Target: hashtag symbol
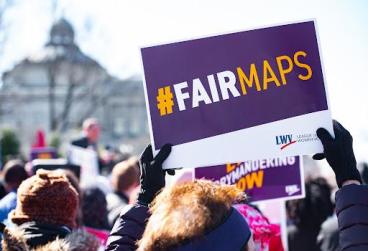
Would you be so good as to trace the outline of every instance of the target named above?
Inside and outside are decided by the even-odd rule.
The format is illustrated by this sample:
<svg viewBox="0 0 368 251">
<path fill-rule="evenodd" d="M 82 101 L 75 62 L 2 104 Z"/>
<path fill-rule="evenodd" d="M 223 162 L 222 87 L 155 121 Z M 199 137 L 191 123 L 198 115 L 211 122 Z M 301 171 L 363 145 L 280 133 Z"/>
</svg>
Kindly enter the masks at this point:
<svg viewBox="0 0 368 251">
<path fill-rule="evenodd" d="M 174 106 L 173 97 L 173 95 L 171 91 L 170 86 L 166 86 L 162 88 L 159 88 L 158 91 L 157 102 L 157 106 L 159 110 L 161 116 L 168 115 L 166 114 L 171 114 L 173 111 L 172 107 Z"/>
</svg>

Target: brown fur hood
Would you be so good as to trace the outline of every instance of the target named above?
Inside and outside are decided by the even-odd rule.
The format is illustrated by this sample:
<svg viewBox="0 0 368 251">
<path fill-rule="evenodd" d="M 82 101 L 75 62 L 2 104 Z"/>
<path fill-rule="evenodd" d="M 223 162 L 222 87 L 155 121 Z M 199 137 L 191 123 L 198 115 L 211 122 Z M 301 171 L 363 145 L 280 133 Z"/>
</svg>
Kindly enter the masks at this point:
<svg viewBox="0 0 368 251">
<path fill-rule="evenodd" d="M 90 234 L 82 229 L 75 230 L 73 231 L 63 239 L 57 239 L 43 246 L 38 247 L 33 249 L 27 246 L 25 239 L 23 235 L 23 231 L 17 228 L 5 228 L 3 233 L 2 248 L 3 251 L 95 251 L 99 250 L 101 245 L 99 240 L 94 236 Z"/>
</svg>

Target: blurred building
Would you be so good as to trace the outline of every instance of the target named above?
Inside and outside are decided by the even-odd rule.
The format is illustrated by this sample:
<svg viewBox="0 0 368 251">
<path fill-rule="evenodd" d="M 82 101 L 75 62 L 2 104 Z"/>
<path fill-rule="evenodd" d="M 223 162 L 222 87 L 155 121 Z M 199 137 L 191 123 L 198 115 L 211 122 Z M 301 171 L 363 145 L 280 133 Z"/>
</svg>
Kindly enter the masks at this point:
<svg viewBox="0 0 368 251">
<path fill-rule="evenodd" d="M 145 144 L 148 140 L 148 133 L 143 88 L 140 80 L 130 79 L 121 80 L 112 76 L 96 61 L 83 53 L 75 42 L 75 34 L 72 26 L 64 18 L 53 24 L 47 44 L 37 53 L 26 58 L 2 75 L 3 85 L 0 91 L 0 127 L 10 127 L 16 129 L 17 133 L 24 143 L 29 145 L 35 132 L 40 128 L 48 134 L 56 131 L 65 141 L 74 136 L 84 119 L 91 116 L 98 118 L 102 126 L 102 134 L 101 143 L 116 146 L 122 143 L 130 143 Z"/>
</svg>

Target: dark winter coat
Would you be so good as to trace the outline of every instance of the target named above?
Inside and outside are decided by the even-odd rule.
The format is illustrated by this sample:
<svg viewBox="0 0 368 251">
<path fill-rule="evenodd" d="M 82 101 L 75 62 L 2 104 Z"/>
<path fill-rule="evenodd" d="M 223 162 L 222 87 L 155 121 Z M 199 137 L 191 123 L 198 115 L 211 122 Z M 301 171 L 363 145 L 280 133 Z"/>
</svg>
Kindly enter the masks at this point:
<svg viewBox="0 0 368 251">
<path fill-rule="evenodd" d="M 342 251 L 364 251 L 368 250 L 368 186 L 364 185 L 355 185 L 353 184 L 342 187 L 336 194 L 336 213 L 338 218 L 339 238 L 340 247 Z"/>
<path fill-rule="evenodd" d="M 108 239 L 107 246 L 106 250 L 111 251 L 124 251 L 135 250 L 137 249 L 136 242 L 142 237 L 146 224 L 147 219 L 149 218 L 149 214 L 148 207 L 141 205 L 133 205 L 135 206 L 128 205 L 125 209 L 120 215 L 120 217 L 116 221 Z"/>
</svg>

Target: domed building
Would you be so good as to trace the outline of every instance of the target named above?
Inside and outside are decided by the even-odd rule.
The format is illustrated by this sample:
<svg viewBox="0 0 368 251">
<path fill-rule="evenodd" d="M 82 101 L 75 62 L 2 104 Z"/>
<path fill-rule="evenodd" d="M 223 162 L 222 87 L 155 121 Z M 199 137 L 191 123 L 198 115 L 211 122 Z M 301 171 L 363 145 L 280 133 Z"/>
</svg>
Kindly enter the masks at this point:
<svg viewBox="0 0 368 251">
<path fill-rule="evenodd" d="M 52 24 L 48 41 L 41 51 L 22 60 L 9 71 L 2 75 L 3 85 L 0 91 L 0 107 L 1 111 L 0 122 L 1 127 L 8 127 L 15 128 L 23 143 L 29 145 L 35 132 L 42 128 L 46 133 L 57 132 L 65 139 L 71 138 L 77 133 L 76 128 L 80 127 L 83 120 L 88 117 L 96 117 L 101 123 L 102 127 L 101 144 L 117 145 L 127 142 L 140 142 L 144 145 L 148 140 L 147 122 L 142 84 L 140 80 L 132 79 L 121 80 L 112 76 L 96 61 L 82 52 L 76 43 L 74 30 L 71 24 L 63 18 Z"/>
<path fill-rule="evenodd" d="M 50 31 L 50 38 L 49 45 L 62 45 L 66 46 L 71 45 L 75 45 L 74 42 L 74 32 L 73 28 L 69 22 L 62 18 L 63 19 L 61 19 L 55 23 L 53 25 Z"/>
</svg>

